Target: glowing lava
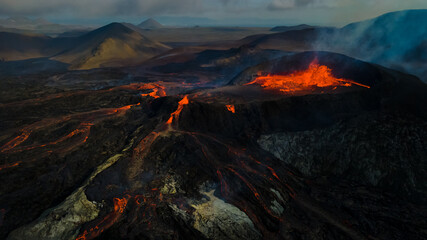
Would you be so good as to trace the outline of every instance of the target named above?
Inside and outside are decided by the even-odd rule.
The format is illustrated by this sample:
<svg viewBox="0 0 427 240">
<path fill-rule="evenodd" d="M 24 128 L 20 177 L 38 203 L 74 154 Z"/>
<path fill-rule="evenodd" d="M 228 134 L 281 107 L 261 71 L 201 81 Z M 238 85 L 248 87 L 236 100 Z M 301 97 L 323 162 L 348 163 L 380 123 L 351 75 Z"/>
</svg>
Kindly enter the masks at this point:
<svg viewBox="0 0 427 240">
<path fill-rule="evenodd" d="M 30 135 L 31 133 L 32 132 L 24 129 L 21 134 L 13 139 L 7 143 L 2 147 L 1 148 L 1 152 L 5 152 L 10 150 L 24 142 Z"/>
<path fill-rule="evenodd" d="M 114 198 L 114 211 L 109 214 L 104 218 L 94 227 L 90 229 L 88 230 L 90 231 L 85 230 L 82 234 L 77 237 L 76 240 L 86 240 L 95 238 L 98 236 L 107 229 L 111 227 L 119 218 L 124 212 L 125 210 L 130 196 L 127 196 L 121 199 L 119 198 Z"/>
<path fill-rule="evenodd" d="M 269 74 L 265 76 L 259 76 L 254 80 L 244 85 L 251 85 L 255 84 L 260 86 L 267 90 L 278 90 L 281 92 L 289 94 L 297 92 L 306 91 L 311 91 L 317 88 L 325 88 L 348 87 L 355 85 L 367 88 L 370 88 L 370 86 L 364 85 L 348 79 L 337 78 L 332 75 L 332 70 L 326 66 L 318 64 L 317 58 L 309 65 L 309 68 L 303 71 L 299 71 L 286 75 L 281 75 Z"/>
<path fill-rule="evenodd" d="M 17 162 L 12 164 L 8 164 L 0 165 L 0 170 L 1 170 L 14 167 L 19 166 L 19 164 L 22 162 L 20 161 Z"/>
<path fill-rule="evenodd" d="M 161 85 L 157 84 L 147 84 L 144 89 L 151 89 L 152 91 L 152 92 L 144 94 L 141 94 L 142 97 L 150 96 L 154 98 L 158 98 L 162 97 L 167 96 L 166 92 L 165 91 L 165 87 Z"/>
<path fill-rule="evenodd" d="M 231 113 L 235 113 L 235 106 L 233 105 L 226 105 L 228 111 L 233 112 Z"/>
<path fill-rule="evenodd" d="M 170 115 L 170 117 L 166 123 L 169 125 L 172 124 L 173 119 L 178 119 L 180 114 L 184 107 L 184 105 L 190 104 L 189 103 L 188 97 L 187 95 L 180 101 L 179 101 L 177 110 Z"/>
</svg>

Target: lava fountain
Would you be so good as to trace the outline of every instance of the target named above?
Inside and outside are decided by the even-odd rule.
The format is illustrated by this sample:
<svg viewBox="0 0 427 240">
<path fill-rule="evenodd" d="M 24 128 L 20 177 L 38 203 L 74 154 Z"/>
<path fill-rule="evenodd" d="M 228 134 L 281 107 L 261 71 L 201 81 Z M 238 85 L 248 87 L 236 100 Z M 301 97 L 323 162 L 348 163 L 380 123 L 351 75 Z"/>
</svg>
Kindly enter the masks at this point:
<svg viewBox="0 0 427 240">
<path fill-rule="evenodd" d="M 318 88 L 331 88 L 335 90 L 338 87 L 350 87 L 354 85 L 367 88 L 371 87 L 351 80 L 333 77 L 332 70 L 328 66 L 320 65 L 316 59 L 310 63 L 308 69 L 301 71 L 297 71 L 288 75 L 270 74 L 263 76 L 259 76 L 254 80 L 244 85 L 259 85 L 267 90 L 277 90 L 285 94 L 289 94 L 306 91 L 312 91 Z"/>
</svg>

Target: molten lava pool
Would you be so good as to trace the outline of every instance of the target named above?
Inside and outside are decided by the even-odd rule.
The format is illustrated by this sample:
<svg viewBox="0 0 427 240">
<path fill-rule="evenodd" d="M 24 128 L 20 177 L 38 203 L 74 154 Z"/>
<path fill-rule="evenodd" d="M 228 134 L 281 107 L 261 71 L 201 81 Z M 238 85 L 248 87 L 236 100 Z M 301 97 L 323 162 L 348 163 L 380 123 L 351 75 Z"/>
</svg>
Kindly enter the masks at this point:
<svg viewBox="0 0 427 240">
<path fill-rule="evenodd" d="M 254 80 L 244 85 L 259 85 L 267 90 L 278 90 L 283 93 L 290 94 L 301 92 L 312 91 L 319 88 L 330 88 L 335 89 L 338 87 L 350 87 L 355 85 L 367 88 L 371 87 L 348 79 L 336 78 L 332 73 L 332 69 L 324 65 L 320 65 L 316 59 L 309 65 L 308 69 L 301 71 L 297 71 L 287 75 L 270 74 L 263 76 L 259 76 Z"/>
</svg>

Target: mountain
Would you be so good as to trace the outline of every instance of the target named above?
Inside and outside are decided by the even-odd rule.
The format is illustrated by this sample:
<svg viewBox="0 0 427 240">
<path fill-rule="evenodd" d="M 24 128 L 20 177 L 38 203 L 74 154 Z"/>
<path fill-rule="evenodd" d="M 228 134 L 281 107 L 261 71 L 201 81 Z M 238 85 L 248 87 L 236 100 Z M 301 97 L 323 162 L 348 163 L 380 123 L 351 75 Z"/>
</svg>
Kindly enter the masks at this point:
<svg viewBox="0 0 427 240">
<path fill-rule="evenodd" d="M 1 19 L 0 21 L 0 25 L 7 27 L 13 27 L 18 25 L 29 24 L 34 24 L 34 22 L 30 19 L 26 17 L 10 17 L 6 19 Z"/>
<path fill-rule="evenodd" d="M 155 20 L 151 18 L 150 18 L 146 20 L 137 25 L 139 27 L 145 29 L 154 29 L 163 28 L 164 26 Z"/>
<path fill-rule="evenodd" d="M 152 70 L 165 73 L 180 73 L 180 74 L 188 72 L 203 72 L 215 78 L 217 83 L 229 82 L 229 78 L 231 78 L 246 68 L 284 55 L 285 53 L 281 51 L 273 50 L 252 48 L 244 45 L 238 48 L 233 48 L 225 50 L 215 50 L 211 49 L 202 51 L 197 53 L 188 54 L 187 50 L 182 53 L 171 51 L 166 52 L 164 55 L 159 55 L 148 62 L 153 65 Z"/>
<path fill-rule="evenodd" d="M 43 57 L 50 55 L 56 52 L 52 52 L 52 46 L 51 44 L 52 38 L 40 35 L 28 34 L 24 34 L 5 32 L 0 32 L 0 58 L 6 61 L 23 60 L 23 59 Z"/>
<path fill-rule="evenodd" d="M 335 52 L 344 54 L 364 60 L 379 64 L 417 75 L 425 81 L 427 81 L 427 68 L 422 66 L 426 57 L 426 51 L 422 49 L 427 39 L 427 30 L 422 23 L 427 22 L 427 10 L 407 10 L 396 12 L 388 13 L 375 18 L 359 22 L 353 23 L 338 29 L 325 27 L 319 28 L 309 28 L 298 30 L 293 30 L 260 36 L 253 39 L 250 45 L 266 49 L 276 49 L 290 51 L 297 51 L 318 50 Z"/>
<path fill-rule="evenodd" d="M 34 19 L 33 22 L 36 24 L 42 25 L 53 24 L 47 20 L 43 18 L 36 18 L 38 19 Z"/>
<path fill-rule="evenodd" d="M 0 32 L 0 58 L 6 61 L 10 61 L 23 60 L 33 58 L 47 58 L 64 63 L 69 64 L 71 69 L 86 69 L 104 67 L 116 67 L 136 64 L 148 59 L 169 49 L 169 47 L 161 43 L 149 39 L 138 32 L 120 23 L 113 23 L 77 37 L 68 37 L 54 38 L 41 35 Z"/>
<path fill-rule="evenodd" d="M 245 42 L 249 39 L 253 40 L 249 43 L 244 43 L 250 45 L 254 47 L 266 49 L 274 49 L 288 51 L 302 51 L 313 50 L 313 42 L 317 39 L 329 32 L 333 32 L 335 28 L 323 27 L 317 28 L 309 28 L 298 30 L 291 30 L 272 34 L 253 36 L 255 37 L 248 37 L 241 40 Z"/>
<path fill-rule="evenodd" d="M 6 19 L 0 19 L 0 30 L 7 32 L 19 32 L 34 33 L 47 34 L 52 36 L 56 36 L 62 33 L 67 31 L 82 30 L 88 30 L 88 28 L 86 27 L 75 25 L 65 25 L 53 23 L 46 20 L 42 18 L 32 19 L 25 17 L 10 17 Z"/>
<path fill-rule="evenodd" d="M 27 33 L 22 33 L 0 32 L 0 58 L 4 61 L 13 61 L 30 59 L 35 58 L 48 58 L 74 46 L 77 43 L 76 38 L 54 38 L 39 34 Z"/>
<path fill-rule="evenodd" d="M 112 23 L 108 25 L 95 30 L 77 38 L 73 47 L 53 57 L 52 59 L 62 62 L 71 64 L 71 68 L 76 69 L 86 69 L 103 67 L 124 66 L 138 63 L 161 53 L 170 48 L 165 45 L 147 38 L 139 33 L 120 23 Z"/>
<path fill-rule="evenodd" d="M 25 17 L 10 17 L 6 19 L 0 19 L 0 25 L 4 27 L 11 28 L 27 28 L 25 29 L 35 28 L 36 26 L 45 25 L 49 25 L 54 24 L 42 18 L 32 19 Z"/>
<path fill-rule="evenodd" d="M 291 26 L 277 26 L 271 29 L 270 30 L 270 31 L 275 32 L 284 32 L 294 30 L 301 30 L 310 28 L 314 28 L 315 27 L 305 24 L 299 24 L 301 25 Z"/>
<path fill-rule="evenodd" d="M 417 75 L 427 82 L 427 68 L 422 66 L 425 62 L 427 52 L 423 47 L 427 39 L 427 28 L 422 23 L 427 22 L 427 9 L 422 10 L 411 10 L 388 13 L 373 19 L 350 24 L 344 27 L 327 39 L 320 39 L 318 44 L 328 50 L 332 50 L 345 53 L 358 58 L 411 73 Z"/>
</svg>

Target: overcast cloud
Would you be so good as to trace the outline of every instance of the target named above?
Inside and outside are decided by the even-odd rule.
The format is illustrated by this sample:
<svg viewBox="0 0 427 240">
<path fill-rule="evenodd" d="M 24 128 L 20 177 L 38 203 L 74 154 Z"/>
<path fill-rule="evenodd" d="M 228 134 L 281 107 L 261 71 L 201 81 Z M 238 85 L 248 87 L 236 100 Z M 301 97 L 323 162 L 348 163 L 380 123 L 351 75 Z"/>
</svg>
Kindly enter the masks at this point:
<svg viewBox="0 0 427 240">
<path fill-rule="evenodd" d="M 107 18 L 140 17 L 173 16 L 202 17 L 214 19 L 232 19 L 227 21 L 241 22 L 242 19 L 253 19 L 254 23 L 260 19 L 267 19 L 293 23 L 300 22 L 325 24 L 334 23 L 339 24 L 373 17 L 386 12 L 406 9 L 421 8 L 427 8 L 427 0 L 264 0 L 146 0 L 0 0 L 0 16 L 19 16 L 44 17 L 54 19 L 68 18 L 84 19 Z"/>
</svg>

